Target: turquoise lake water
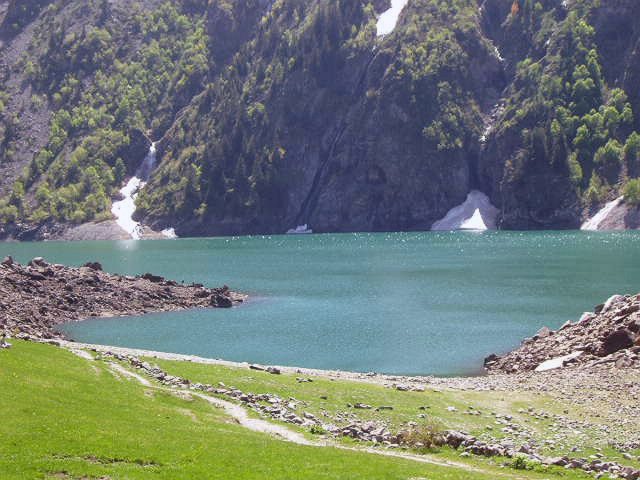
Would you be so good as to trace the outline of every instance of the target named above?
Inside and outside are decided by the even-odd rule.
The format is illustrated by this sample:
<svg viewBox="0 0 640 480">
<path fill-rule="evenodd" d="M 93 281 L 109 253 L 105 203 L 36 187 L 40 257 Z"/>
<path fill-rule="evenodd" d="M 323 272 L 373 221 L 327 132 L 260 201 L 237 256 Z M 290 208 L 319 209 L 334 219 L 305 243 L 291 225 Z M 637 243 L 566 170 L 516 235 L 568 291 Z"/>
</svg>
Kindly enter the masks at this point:
<svg viewBox="0 0 640 480">
<path fill-rule="evenodd" d="M 232 310 L 204 310 L 126 318 L 92 320 L 65 326 L 65 332 L 78 341 L 133 347 L 268 364 L 407 374 L 470 374 L 479 372 L 484 357 L 491 353 L 507 351 L 545 325 L 556 328 L 614 294 L 640 292 L 640 233 L 521 232 L 460 233 L 406 233 L 255 237 L 145 241 L 0 244 L 0 253 L 24 262 L 35 256 L 44 256 L 48 261 L 78 265 L 90 260 L 99 260 L 107 271 L 125 274 L 157 273 L 168 278 L 217 286 L 224 284 L 252 296 L 248 304 Z"/>
</svg>

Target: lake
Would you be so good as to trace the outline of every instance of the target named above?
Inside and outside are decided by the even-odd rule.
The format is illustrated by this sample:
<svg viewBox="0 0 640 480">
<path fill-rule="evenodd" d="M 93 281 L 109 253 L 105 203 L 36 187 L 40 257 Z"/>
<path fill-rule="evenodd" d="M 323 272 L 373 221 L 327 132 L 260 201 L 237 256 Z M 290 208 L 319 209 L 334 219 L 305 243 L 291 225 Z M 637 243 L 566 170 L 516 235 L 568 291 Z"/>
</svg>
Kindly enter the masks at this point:
<svg viewBox="0 0 640 480">
<path fill-rule="evenodd" d="M 204 283 L 210 286 L 227 285 L 252 297 L 244 306 L 230 310 L 206 310 L 156 314 L 135 318 L 97 319 L 65 326 L 64 331 L 77 341 L 141 348 L 268 364 L 404 374 L 460 375 L 478 373 L 485 355 L 507 351 L 545 325 L 553 328 L 578 317 L 615 293 L 637 293 L 640 289 L 640 234 L 633 232 L 609 233 L 577 232 L 467 232 L 445 233 L 406 233 L 317 235 L 104 242 L 3 243 L 0 252 L 22 262 L 41 255 L 51 262 L 78 265 L 88 261 L 100 261 L 108 272 L 127 274 L 156 273 L 179 281 Z"/>
</svg>

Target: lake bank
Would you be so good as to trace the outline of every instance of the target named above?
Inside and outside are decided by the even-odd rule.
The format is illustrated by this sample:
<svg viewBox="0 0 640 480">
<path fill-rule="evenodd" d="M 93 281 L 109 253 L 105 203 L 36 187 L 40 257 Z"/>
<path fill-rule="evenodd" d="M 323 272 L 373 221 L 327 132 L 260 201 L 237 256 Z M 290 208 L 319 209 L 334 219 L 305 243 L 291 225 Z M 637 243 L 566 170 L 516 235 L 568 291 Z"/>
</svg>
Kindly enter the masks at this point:
<svg viewBox="0 0 640 480">
<path fill-rule="evenodd" d="M 131 276 L 151 272 L 174 280 L 215 286 L 231 282 L 232 289 L 250 294 L 251 301 L 232 311 L 209 309 L 150 314 L 139 317 L 95 318 L 63 327 L 67 336 L 81 342 L 192 354 L 204 357 L 278 365 L 294 365 L 327 370 L 374 371 L 392 374 L 477 375 L 487 354 L 509 352 L 544 326 L 557 331 L 567 320 L 575 321 L 586 311 L 593 311 L 594 303 L 608 298 L 612 293 L 631 294 L 640 291 L 640 237 L 637 233 L 537 232 L 440 233 L 428 232 L 412 234 L 317 235 L 196 239 L 181 239 L 173 241 L 59 242 L 3 244 L 3 252 L 24 263 L 39 255 L 54 263 L 79 266 L 91 259 L 100 259 L 106 271 Z"/>
<path fill-rule="evenodd" d="M 92 317 L 112 317 L 124 315 L 142 315 L 150 312 L 182 310 L 192 308 L 230 308 L 243 302 L 246 296 L 233 292 L 227 287 L 209 289 L 200 284 L 186 285 L 149 273 L 134 277 L 105 273 L 99 262 L 89 262 L 78 268 L 49 263 L 40 257 L 36 257 L 26 265 L 19 264 L 7 256 L 0 264 L 0 290 L 2 294 L 0 322 L 0 331 L 13 336 L 28 336 L 36 338 L 59 338 L 60 334 L 56 327 L 65 323 L 85 320 Z"/>
<path fill-rule="evenodd" d="M 640 471 L 611 460 L 610 453 L 599 453 L 603 447 L 597 447 L 591 461 L 570 453 L 550 457 L 555 452 L 576 452 L 585 445 L 606 445 L 613 451 L 629 456 L 640 447 L 640 410 L 637 405 L 640 371 L 635 364 L 621 365 L 616 361 L 562 363 L 558 369 L 544 372 L 506 370 L 515 374 L 495 373 L 489 376 L 448 378 L 360 373 L 229 362 L 192 356 L 78 343 L 52 339 L 35 340 L 64 347 L 87 360 L 104 358 L 117 364 L 111 368 L 117 374 L 144 381 L 143 386 L 151 387 L 157 382 L 178 392 L 187 391 L 193 396 L 208 395 L 225 398 L 276 422 L 325 430 L 326 421 L 338 422 L 329 433 L 336 439 L 348 437 L 358 442 L 378 442 L 389 448 L 413 448 L 402 435 L 409 435 L 420 424 L 412 421 L 396 427 L 396 409 L 405 408 L 403 396 L 424 395 L 432 400 L 418 409 L 417 419 L 424 419 L 436 412 L 431 404 L 434 398 L 443 396 L 449 404 L 442 404 L 437 407 L 451 425 L 464 425 L 468 418 L 480 417 L 485 421 L 494 421 L 496 432 L 489 423 L 483 433 L 449 430 L 442 437 L 446 448 L 461 449 L 466 454 L 487 457 L 522 458 L 537 464 L 563 466 L 593 472 L 622 473 L 621 478 L 634 478 Z M 98 264 L 88 264 L 78 269 L 49 264 L 39 257 L 23 267 L 7 258 L 0 267 L 5 287 L 9 284 L 16 285 L 28 292 L 30 304 L 41 294 L 55 296 L 58 290 L 47 285 L 49 276 L 62 286 L 83 285 L 77 294 L 86 294 L 95 309 L 104 307 L 105 295 L 113 297 L 132 289 L 155 295 L 159 286 L 165 294 L 169 286 L 188 290 L 187 297 L 212 303 L 218 294 L 232 295 L 227 289 L 206 289 L 200 285 L 182 286 L 149 273 L 138 278 L 104 274 Z M 339 411 L 320 421 L 317 414 L 308 413 L 302 418 L 291 405 L 295 400 L 284 402 L 273 392 L 254 394 L 221 383 L 207 382 L 197 365 L 207 368 L 223 367 L 233 372 L 232 381 L 267 377 L 296 379 L 296 384 L 303 385 L 326 381 L 340 383 L 346 390 L 349 382 L 372 386 L 394 394 L 383 402 L 350 400 L 346 405 L 349 415 Z M 589 325 L 616 323 L 628 317 L 635 321 L 637 296 L 615 297 L 599 307 L 589 319 Z M 511 412 L 518 405 L 518 416 L 486 411 L 494 408 L 492 403 L 483 406 L 465 403 L 467 395 L 490 395 L 492 402 L 501 398 L 517 396 L 520 402 L 510 405 Z M 557 333 L 551 331 L 536 335 L 534 342 L 547 341 Z M 362 420 L 370 410 L 378 412 L 381 420 L 375 422 Z M 554 404 L 571 406 L 571 410 L 549 409 L 549 400 Z M 557 335 L 566 335 L 577 322 L 560 330 Z M 541 432 L 538 423 L 554 422 Z M 14 307 L 21 311 L 25 305 L 18 302 Z M 593 330 L 599 335 L 604 331 L 602 326 Z M 550 348 L 548 356 L 558 353 Z M 162 367 L 155 366 L 148 361 L 158 362 Z M 270 389 L 278 382 L 269 381 Z M 503 359 L 513 359 L 513 352 Z M 540 395 L 548 399 L 541 403 Z"/>
<path fill-rule="evenodd" d="M 640 433 L 637 427 L 640 417 L 636 401 L 640 376 L 638 369 L 618 369 L 611 365 L 600 365 L 596 368 L 566 369 L 543 373 L 499 374 L 487 377 L 461 378 L 405 377 L 252 365 L 171 354 L 61 342 L 59 346 L 77 352 L 90 352 L 88 357 L 117 362 L 148 381 L 195 395 L 203 394 L 225 399 L 274 422 L 288 424 L 292 428 L 316 426 L 327 433 L 320 439 L 350 437 L 366 445 L 369 441 L 383 448 L 399 448 L 402 436 L 396 437 L 398 429 L 412 429 L 420 423 L 398 423 L 410 403 L 418 413 L 417 418 L 446 417 L 448 427 L 467 425 L 475 434 L 449 430 L 443 440 L 449 447 L 483 457 L 521 457 L 538 464 L 556 465 L 593 472 L 623 473 L 620 478 L 636 478 L 637 470 L 622 467 L 612 459 L 622 455 L 623 465 L 640 446 Z M 345 406 L 334 397 L 340 389 L 357 392 Z M 323 392 L 330 384 L 333 394 L 320 396 L 323 416 L 317 416 L 317 398 L 310 392 Z M 287 386 L 288 401 L 282 400 L 281 383 Z M 478 432 L 477 422 L 490 424 Z M 586 452 L 596 452 L 585 461 Z M 304 409 L 304 418 L 295 404 Z M 337 416 L 330 414 L 337 407 Z M 212 382 L 211 378 L 225 381 Z"/>
</svg>

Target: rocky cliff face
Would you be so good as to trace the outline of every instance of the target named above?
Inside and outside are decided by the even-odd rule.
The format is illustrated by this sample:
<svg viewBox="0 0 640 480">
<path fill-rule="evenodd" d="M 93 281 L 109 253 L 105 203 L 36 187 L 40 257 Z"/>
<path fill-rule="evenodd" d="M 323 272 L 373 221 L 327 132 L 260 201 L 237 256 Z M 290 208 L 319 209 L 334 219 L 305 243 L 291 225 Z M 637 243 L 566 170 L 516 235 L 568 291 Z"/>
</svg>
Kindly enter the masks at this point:
<svg viewBox="0 0 640 480">
<path fill-rule="evenodd" d="M 497 97 L 503 70 L 489 43 L 479 36 L 479 19 L 471 14 L 457 32 L 448 29 L 453 7 L 440 10 L 430 2 L 416 0 L 404 11 L 397 29 L 389 38 L 376 38 L 374 24 L 384 5 L 376 13 L 357 1 L 339 9 L 320 2 L 299 3 L 296 8 L 281 7 L 266 13 L 260 30 L 235 55 L 246 63 L 260 67 L 244 72 L 223 72 L 207 95 L 197 100 L 197 115 L 188 116 L 168 134 L 165 161 L 142 201 L 142 218 L 156 227 L 176 226 L 179 232 L 189 234 L 281 232 L 300 224 L 310 224 L 318 231 L 362 231 L 428 229 L 451 208 L 464 200 L 472 185 L 482 111 Z M 185 192 L 167 192 L 163 187 L 177 173 L 188 180 L 189 173 L 175 161 L 189 145 L 199 145 L 209 178 Z M 430 41 L 441 50 L 427 51 L 420 33 L 436 28 L 442 37 Z M 266 71 L 280 72 L 280 77 L 257 81 Z M 273 53 L 291 49 L 291 55 L 281 60 Z M 286 31 L 282 38 L 273 40 L 273 31 Z M 194 134 L 182 134 L 194 124 L 198 125 Z M 228 162 L 232 155 L 241 158 L 242 164 Z M 214 190 L 211 175 L 218 177 Z M 218 26 L 220 32 L 231 28 Z"/>
<path fill-rule="evenodd" d="M 500 105 L 499 113 L 482 152 L 479 169 L 481 185 L 502 210 L 502 227 L 510 229 L 559 229 L 579 227 L 582 221 L 606 201 L 617 197 L 627 178 L 636 176 L 637 152 L 630 153 L 630 132 L 637 127 L 637 93 L 630 86 L 637 83 L 638 66 L 630 63 L 637 55 L 638 29 L 629 23 L 629 15 L 636 15 L 637 2 L 625 0 L 604 3 L 584 1 L 568 2 L 547 1 L 537 3 L 488 0 L 483 4 L 486 29 L 504 56 L 507 74 L 511 76 Z M 498 27 L 496 17 L 506 19 Z M 607 115 L 613 122 L 608 125 Z"/>
<path fill-rule="evenodd" d="M 639 14 L 636 1 L 484 0 L 410 0 L 391 35 L 376 36 L 376 18 L 391 5 L 389 0 L 333 2 L 316 0 L 184 1 L 138 0 L 129 6 L 137 13 L 129 16 L 121 2 L 80 3 L 35 0 L 28 2 L 5 2 L 0 57 L 6 84 L 0 110 L 0 194 L 0 216 L 5 232 L 32 229 L 37 237 L 42 225 L 65 225 L 108 218 L 111 199 L 144 156 L 150 138 L 158 141 L 159 167 L 138 199 L 138 219 L 155 228 L 175 227 L 182 235 L 276 233 L 306 223 L 318 231 L 426 230 L 474 189 L 486 192 L 501 211 L 501 229 L 575 228 L 603 203 L 619 195 L 627 179 L 640 175 L 640 151 L 632 131 L 640 127 L 639 34 L 633 19 Z M 19 122 L 24 114 L 32 116 L 31 122 Z M 90 168 L 111 174 L 94 176 Z M 73 174 L 75 164 L 84 174 Z"/>
<path fill-rule="evenodd" d="M 6 39 L 18 34 L 21 30 L 36 18 L 40 13 L 44 7 L 53 2 L 53 0 L 11 0 L 9 1 L 0 3 L 0 12 L 4 12 L 4 17 L 0 23 L 0 36 Z"/>
</svg>

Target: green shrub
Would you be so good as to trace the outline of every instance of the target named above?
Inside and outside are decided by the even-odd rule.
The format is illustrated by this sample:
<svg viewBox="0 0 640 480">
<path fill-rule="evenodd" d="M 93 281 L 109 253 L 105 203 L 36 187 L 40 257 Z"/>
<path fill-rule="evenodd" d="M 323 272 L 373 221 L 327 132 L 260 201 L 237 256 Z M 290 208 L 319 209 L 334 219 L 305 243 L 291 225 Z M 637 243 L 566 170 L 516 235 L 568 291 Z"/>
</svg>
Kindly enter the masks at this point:
<svg viewBox="0 0 640 480">
<path fill-rule="evenodd" d="M 601 203 L 605 200 L 608 191 L 607 187 L 603 182 L 601 178 L 594 172 L 590 180 L 589 186 L 585 194 L 585 199 L 589 205 Z"/>
<path fill-rule="evenodd" d="M 326 433 L 327 433 L 325 429 L 318 425 L 312 425 L 310 429 L 310 433 L 316 435 L 322 435 Z"/>
<path fill-rule="evenodd" d="M 400 432 L 398 436 L 399 443 L 408 447 L 427 450 L 441 446 L 445 444 L 443 424 L 436 420 L 431 418 L 426 420 L 421 424 L 411 429 Z"/>
<path fill-rule="evenodd" d="M 535 464 L 526 457 L 522 455 L 517 455 L 512 461 L 507 463 L 507 467 L 508 466 L 516 470 L 532 470 L 535 468 Z"/>
<path fill-rule="evenodd" d="M 625 201 L 629 204 L 635 206 L 640 205 L 640 179 L 633 179 L 628 181 L 624 188 L 623 194 L 624 192 Z"/>
</svg>

